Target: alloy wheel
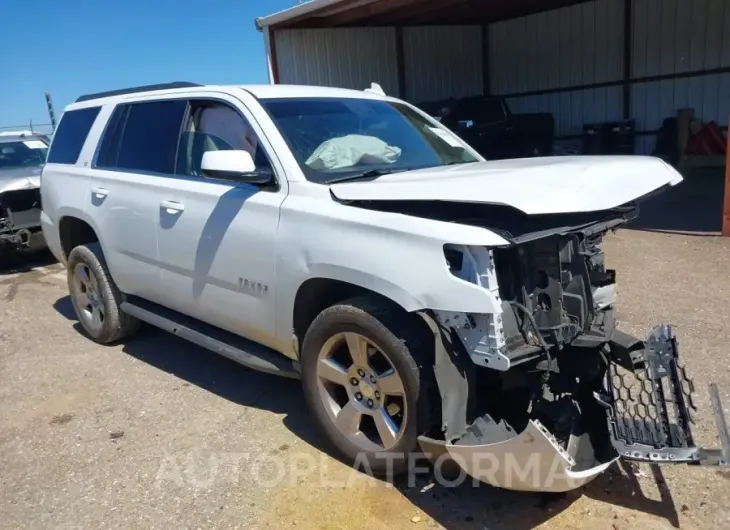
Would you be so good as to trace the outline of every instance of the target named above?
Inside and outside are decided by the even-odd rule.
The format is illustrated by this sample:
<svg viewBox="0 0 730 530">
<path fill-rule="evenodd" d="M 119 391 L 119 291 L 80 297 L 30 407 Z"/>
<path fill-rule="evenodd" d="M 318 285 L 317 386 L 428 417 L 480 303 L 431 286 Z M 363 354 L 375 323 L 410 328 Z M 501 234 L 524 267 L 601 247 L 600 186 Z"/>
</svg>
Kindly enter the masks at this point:
<svg viewBox="0 0 730 530">
<path fill-rule="evenodd" d="M 362 451 L 382 451 L 390 449 L 400 440 L 408 419 L 404 384 L 394 365 L 385 353 L 370 340 L 355 332 L 343 332 L 332 336 L 321 348 L 317 362 L 317 372 L 319 396 L 330 419 L 341 434 Z"/>
<path fill-rule="evenodd" d="M 82 323 L 89 329 L 96 331 L 102 328 L 105 318 L 104 299 L 99 288 L 98 281 L 92 270 L 84 263 L 79 263 L 74 267 L 72 279 L 72 295 Z"/>
</svg>

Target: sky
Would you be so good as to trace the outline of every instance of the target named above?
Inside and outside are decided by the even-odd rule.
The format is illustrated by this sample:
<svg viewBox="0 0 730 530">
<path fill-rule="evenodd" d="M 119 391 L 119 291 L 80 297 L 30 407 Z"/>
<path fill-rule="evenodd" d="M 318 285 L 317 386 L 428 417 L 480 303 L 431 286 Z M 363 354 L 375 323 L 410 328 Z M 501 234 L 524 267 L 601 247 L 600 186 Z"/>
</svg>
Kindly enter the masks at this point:
<svg viewBox="0 0 730 530">
<path fill-rule="evenodd" d="M 297 0 L 36 0 L 26 1 L 0 0 L 3 4 L 0 25 L 2 48 L 0 55 L 0 127 L 45 123 L 49 123 L 44 94 L 50 91 L 58 119 L 64 107 L 82 94 L 140 85 L 177 81 L 189 81 L 207 84 L 268 83 L 263 34 L 255 29 L 254 19 L 296 5 Z"/>
</svg>

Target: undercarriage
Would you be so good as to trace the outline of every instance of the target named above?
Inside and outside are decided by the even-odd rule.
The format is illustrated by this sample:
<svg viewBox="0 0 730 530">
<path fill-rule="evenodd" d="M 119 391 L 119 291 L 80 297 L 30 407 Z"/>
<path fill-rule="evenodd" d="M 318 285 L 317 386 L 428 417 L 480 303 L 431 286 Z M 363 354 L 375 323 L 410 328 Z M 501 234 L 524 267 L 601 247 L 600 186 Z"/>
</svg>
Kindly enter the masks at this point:
<svg viewBox="0 0 730 530">
<path fill-rule="evenodd" d="M 40 221 L 41 206 L 40 201 L 40 193 L 38 188 L 7 191 L 0 195 L 0 251 L 29 249 L 43 239 Z"/>
<path fill-rule="evenodd" d="M 730 440 L 716 387 L 710 389 L 722 450 L 709 451 L 696 447 L 691 430 L 696 410 L 693 383 L 680 361 L 678 343 L 669 325 L 655 326 L 644 341 L 617 330 L 614 317 L 616 272 L 606 268 L 600 246 L 604 233 L 615 224 L 606 219 L 586 226 L 521 233 L 515 245 L 491 250 L 453 246 L 445 249 L 447 263 L 455 275 L 491 290 L 501 303 L 501 315 L 472 315 L 433 311 L 422 314 L 434 334 L 436 357 L 434 370 L 442 421 L 419 440 L 424 451 L 435 464 L 455 464 L 472 477 L 502 488 L 532 491 L 568 491 L 592 480 L 618 458 L 646 462 L 727 465 L 730 454 Z"/>
</svg>

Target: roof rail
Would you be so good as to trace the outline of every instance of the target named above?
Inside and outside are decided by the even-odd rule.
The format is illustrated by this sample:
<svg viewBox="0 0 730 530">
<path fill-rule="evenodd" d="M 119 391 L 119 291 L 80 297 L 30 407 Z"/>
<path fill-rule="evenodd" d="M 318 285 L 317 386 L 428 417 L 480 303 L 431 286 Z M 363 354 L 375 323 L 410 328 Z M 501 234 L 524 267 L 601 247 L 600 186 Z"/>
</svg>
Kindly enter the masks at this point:
<svg viewBox="0 0 730 530">
<path fill-rule="evenodd" d="M 143 92 L 158 90 L 199 87 L 204 85 L 196 83 L 180 81 L 182 82 L 174 82 L 141 86 L 133 87 L 83 95 L 77 98 L 75 102 L 79 102 L 113 96 Z"/>
</svg>

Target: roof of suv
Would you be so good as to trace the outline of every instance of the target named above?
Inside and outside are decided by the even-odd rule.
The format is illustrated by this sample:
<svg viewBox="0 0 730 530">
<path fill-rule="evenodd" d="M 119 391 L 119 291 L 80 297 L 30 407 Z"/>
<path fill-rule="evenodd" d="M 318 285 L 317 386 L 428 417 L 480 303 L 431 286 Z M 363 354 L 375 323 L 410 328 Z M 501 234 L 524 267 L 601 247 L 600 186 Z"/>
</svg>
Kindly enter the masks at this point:
<svg viewBox="0 0 730 530">
<path fill-rule="evenodd" d="M 363 90 L 316 86 L 300 85 L 272 84 L 264 84 L 260 85 L 240 85 L 240 87 L 248 91 L 258 98 L 281 98 L 304 97 L 328 97 L 351 98 L 361 98 L 382 99 L 383 97 L 376 93 L 370 92 Z"/>
<path fill-rule="evenodd" d="M 381 95 L 370 91 L 318 86 L 275 84 L 243 85 L 199 85 L 192 83 L 168 83 L 170 84 L 144 86 L 85 95 L 79 97 L 75 102 L 68 106 L 66 110 L 81 107 L 85 107 L 91 104 L 107 103 L 151 95 L 170 95 L 181 92 L 196 91 L 207 91 L 214 92 L 224 90 L 229 92 L 233 89 L 242 89 L 247 91 L 257 98 L 327 97 L 350 98 L 385 99 Z"/>
</svg>

